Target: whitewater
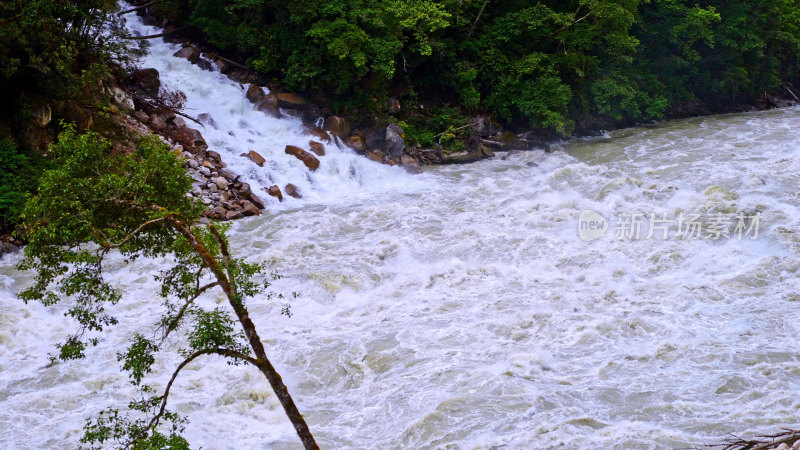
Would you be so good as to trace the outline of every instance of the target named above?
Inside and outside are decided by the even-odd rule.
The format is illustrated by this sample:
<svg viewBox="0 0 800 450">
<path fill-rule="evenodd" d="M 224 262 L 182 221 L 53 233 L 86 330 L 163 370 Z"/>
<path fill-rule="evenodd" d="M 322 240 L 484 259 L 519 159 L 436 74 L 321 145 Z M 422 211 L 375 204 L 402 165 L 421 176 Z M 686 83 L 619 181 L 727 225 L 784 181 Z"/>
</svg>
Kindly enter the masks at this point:
<svg viewBox="0 0 800 450">
<path fill-rule="evenodd" d="M 467 165 L 428 167 L 422 176 L 374 163 L 332 142 L 314 174 L 283 151 L 285 145 L 308 143 L 299 119 L 273 118 L 256 111 L 244 96 L 245 87 L 171 55 L 181 47 L 156 39 L 140 65 L 159 69 L 163 86 L 187 94 L 186 114 L 209 113 L 216 123 L 201 129 L 211 149 L 258 191 L 273 184 L 295 183 L 304 198 L 270 202 L 262 216 L 236 221 L 232 229 L 232 246 L 238 255 L 266 262 L 285 276 L 273 286 L 286 294 L 297 292 L 290 319 L 280 314 L 282 303 L 255 297 L 247 303 L 267 349 L 322 448 L 456 448 L 460 449 L 603 448 L 687 448 L 716 443 L 729 436 L 771 433 L 800 424 L 800 172 L 800 108 L 688 119 L 615 131 L 597 138 L 575 139 L 553 146 L 553 153 L 517 152 Z M 113 311 L 121 321 L 84 360 L 50 365 L 47 353 L 76 326 L 63 315 L 67 302 L 52 308 L 23 303 L 14 296 L 31 282 L 31 274 L 15 270 L 18 254 L 0 259 L 0 448 L 77 448 L 85 420 L 110 405 L 124 409 L 133 391 L 115 356 L 135 331 L 152 329 L 160 306 L 154 275 L 169 263 L 161 260 L 111 261 L 109 277 L 125 294 Z M 220 449 L 295 449 L 301 444 L 266 382 L 254 368 L 229 366 L 214 358 L 192 363 L 174 386 L 169 406 L 189 418 L 185 434 L 193 447 Z M 715 213 L 733 217 L 740 213 L 759 218 L 758 236 L 678 238 L 675 222 L 666 240 L 646 237 L 650 214 L 671 219 L 696 213 L 707 227 Z M 580 238 L 578 217 L 587 210 L 607 220 L 608 232 L 592 242 Z M 162 389 L 179 359 L 164 353 L 149 384 Z M 646 217 L 641 236 L 616 239 L 625 217 L 636 214 Z M 129 14 L 129 30 L 144 35 L 157 33 Z M 240 155 L 252 149 L 269 161 L 261 168 Z M 210 307 L 223 300 L 213 296 L 205 300 Z"/>
</svg>

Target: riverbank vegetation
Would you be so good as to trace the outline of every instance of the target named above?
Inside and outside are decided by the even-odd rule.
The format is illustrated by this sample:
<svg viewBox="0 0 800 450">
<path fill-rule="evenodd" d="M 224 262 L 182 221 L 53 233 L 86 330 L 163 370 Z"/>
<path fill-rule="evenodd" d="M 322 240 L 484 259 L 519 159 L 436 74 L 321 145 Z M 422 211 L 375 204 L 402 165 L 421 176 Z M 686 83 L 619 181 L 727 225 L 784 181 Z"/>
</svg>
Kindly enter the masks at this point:
<svg viewBox="0 0 800 450">
<path fill-rule="evenodd" d="M 174 0 L 155 3 L 152 8 L 210 45 L 257 70 L 275 76 L 297 91 L 318 91 L 342 112 L 369 114 L 383 109 L 387 97 L 397 97 L 405 108 L 401 118 L 418 130 L 414 135 L 423 145 L 430 145 L 433 134 L 441 132 L 440 115 L 488 113 L 509 124 L 560 134 L 691 113 L 725 111 L 739 104 L 755 105 L 772 95 L 785 96 L 799 82 L 800 18 L 797 1 L 574 0 L 570 1 L 406 0 L 310 0 L 298 1 L 276 0 Z"/>
<path fill-rule="evenodd" d="M 167 257 L 174 265 L 158 273 L 161 303 L 151 329 L 140 329 L 131 338 L 129 347 L 119 349 L 118 361 L 140 393 L 140 399 L 131 401 L 128 413 L 112 407 L 88 422 L 81 442 L 97 449 L 112 445 L 128 448 L 189 448 L 181 433 L 185 419 L 167 408 L 170 391 L 183 368 L 199 358 L 223 357 L 233 365 L 252 365 L 261 373 L 272 388 L 306 449 L 319 448 L 282 380 L 271 363 L 247 308 L 247 300 L 257 295 L 262 300 L 282 301 L 283 295 L 268 290 L 278 276 L 262 264 L 238 259 L 229 247 L 225 224 L 202 223 L 200 216 L 206 205 L 185 195 L 192 183 L 178 157 L 158 137 L 142 138 L 132 153 L 111 155 L 112 143 L 91 132 L 80 134 L 68 125 L 51 148 L 55 165 L 41 175 L 37 194 L 28 201 L 22 215 L 28 244 L 19 268 L 36 272 L 34 283 L 19 295 L 25 302 L 38 301 L 49 307 L 68 299 L 70 306 L 65 315 L 76 320 L 76 330 L 60 344 L 52 362 L 82 359 L 118 322 L 112 311 L 123 295 L 106 277 L 105 266 L 108 256 L 119 254 L 129 262 L 142 257 Z M 155 363 L 174 351 L 177 344 L 180 360 L 165 387 L 157 391 L 151 384 Z M 205 298 L 218 289 L 227 301 L 221 304 Z"/>
<path fill-rule="evenodd" d="M 733 1 L 633 0 L 513 1 L 475 0 L 302 0 L 159 0 L 140 3 L 138 10 L 164 19 L 170 28 L 290 88 L 322 101 L 336 113 L 358 122 L 393 121 L 405 129 L 406 144 L 424 147 L 442 145 L 457 148 L 472 135 L 469 118 L 482 114 L 513 129 L 532 129 L 545 136 L 585 133 L 657 119 L 772 106 L 778 97 L 794 98 L 800 83 L 800 6 L 796 0 Z M 42 171 L 37 165 L 59 128 L 56 117 L 78 123 L 103 106 L 97 95 L 97 84 L 131 59 L 137 47 L 121 33 L 117 2 L 106 0 L 83 0 L 67 2 L 13 0 L 0 5 L 0 110 L 1 168 L 24 168 L 33 178 Z M 32 191 L 26 175 L 23 180 L 1 178 L 0 228 L 10 231 L 18 222 L 18 201 Z"/>
</svg>

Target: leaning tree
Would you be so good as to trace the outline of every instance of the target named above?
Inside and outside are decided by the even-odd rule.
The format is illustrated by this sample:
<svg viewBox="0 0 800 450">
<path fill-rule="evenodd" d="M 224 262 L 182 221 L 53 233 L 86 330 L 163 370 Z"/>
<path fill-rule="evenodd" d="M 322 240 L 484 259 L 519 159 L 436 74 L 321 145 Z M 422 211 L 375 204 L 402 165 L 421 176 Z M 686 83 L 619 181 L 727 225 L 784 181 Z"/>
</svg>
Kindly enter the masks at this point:
<svg viewBox="0 0 800 450">
<path fill-rule="evenodd" d="M 19 268 L 36 271 L 35 283 L 19 295 L 25 301 L 39 301 L 46 305 L 68 302 L 67 314 L 77 321 L 77 331 L 60 344 L 52 359 L 65 361 L 84 358 L 87 348 L 98 344 L 102 332 L 118 323 L 108 307 L 122 301 L 120 290 L 105 280 L 104 261 L 114 252 L 131 261 L 141 257 L 163 257 L 173 263 L 157 275 L 162 301 L 161 315 L 150 330 L 142 330 L 133 336 L 129 346 L 118 353 L 119 362 L 142 396 L 130 402 L 128 414 L 111 407 L 87 422 L 82 442 L 94 446 L 116 444 L 126 448 L 188 448 L 188 442 L 180 435 L 186 419 L 166 408 L 172 385 L 185 367 L 199 358 L 213 356 L 226 358 L 231 364 L 249 364 L 256 367 L 270 384 L 306 449 L 319 448 L 276 369 L 270 362 L 256 328 L 249 315 L 246 300 L 260 294 L 269 299 L 283 299 L 268 288 L 278 276 L 264 265 L 233 257 L 226 234 L 227 226 L 200 219 L 204 204 L 186 195 L 191 185 L 179 157 L 156 137 L 143 137 L 132 154 L 113 154 L 111 143 L 92 132 L 80 134 L 68 125 L 52 149 L 55 167 L 42 175 L 37 194 L 25 205 L 23 233 L 28 242 Z M 164 388 L 158 391 L 145 382 L 170 335 L 181 335 L 181 359 Z M 221 291 L 227 300 L 225 307 L 204 308 L 197 299 L 216 290 Z"/>
</svg>

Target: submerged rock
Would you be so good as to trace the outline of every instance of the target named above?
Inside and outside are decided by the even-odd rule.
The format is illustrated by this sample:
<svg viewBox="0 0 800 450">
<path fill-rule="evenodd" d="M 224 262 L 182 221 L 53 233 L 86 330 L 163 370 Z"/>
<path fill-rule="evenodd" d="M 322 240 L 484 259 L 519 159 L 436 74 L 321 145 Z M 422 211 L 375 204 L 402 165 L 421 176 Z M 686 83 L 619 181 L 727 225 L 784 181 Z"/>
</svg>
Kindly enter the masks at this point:
<svg viewBox="0 0 800 450">
<path fill-rule="evenodd" d="M 366 151 L 366 146 L 362 137 L 357 135 L 353 135 L 348 137 L 343 141 L 345 145 L 357 152 L 362 153 Z"/>
<path fill-rule="evenodd" d="M 129 77 L 128 82 L 128 87 L 134 91 L 142 93 L 154 98 L 158 97 L 160 86 L 160 75 L 157 69 L 153 68 L 146 68 L 133 71 Z"/>
<path fill-rule="evenodd" d="M 283 200 L 283 196 L 280 189 L 277 185 L 274 185 L 269 187 L 267 191 L 269 195 L 278 199 L 278 200 L 282 202 Z"/>
<path fill-rule="evenodd" d="M 298 147 L 290 145 L 287 145 L 285 149 L 285 153 L 294 156 L 303 162 L 311 171 L 315 171 L 319 166 L 320 162 L 315 156 L 308 152 Z"/>
<path fill-rule="evenodd" d="M 349 136 L 352 130 L 352 126 L 348 120 L 338 116 L 330 116 L 325 119 L 323 129 L 332 133 L 340 137 L 345 137 Z"/>
<path fill-rule="evenodd" d="M 173 56 L 186 59 L 193 64 L 197 64 L 201 56 L 201 52 L 198 48 L 191 45 L 188 45 L 177 51 Z"/>
<path fill-rule="evenodd" d="M 263 167 L 263 166 L 266 161 L 260 154 L 253 150 L 250 150 L 245 156 L 252 161 L 258 165 Z"/>
<path fill-rule="evenodd" d="M 385 149 L 387 153 L 394 157 L 399 157 L 403 155 L 405 147 L 403 129 L 396 125 L 392 124 L 387 127 L 385 133 Z"/>
<path fill-rule="evenodd" d="M 253 103 L 257 103 L 263 99 L 266 95 L 261 87 L 256 85 L 251 85 L 247 90 L 245 95 L 248 100 Z"/>
<path fill-rule="evenodd" d="M 287 195 L 298 199 L 302 198 L 302 196 L 299 192 L 296 186 L 290 183 L 285 186 L 284 190 Z"/>
<path fill-rule="evenodd" d="M 313 141 L 309 141 L 309 146 L 311 151 L 317 155 L 320 156 L 324 156 L 325 154 L 325 150 L 323 144 L 312 140 Z"/>
<path fill-rule="evenodd" d="M 279 102 L 279 106 L 282 108 L 297 110 L 307 109 L 307 102 L 303 98 L 296 94 L 290 93 L 278 93 L 277 96 Z"/>
</svg>

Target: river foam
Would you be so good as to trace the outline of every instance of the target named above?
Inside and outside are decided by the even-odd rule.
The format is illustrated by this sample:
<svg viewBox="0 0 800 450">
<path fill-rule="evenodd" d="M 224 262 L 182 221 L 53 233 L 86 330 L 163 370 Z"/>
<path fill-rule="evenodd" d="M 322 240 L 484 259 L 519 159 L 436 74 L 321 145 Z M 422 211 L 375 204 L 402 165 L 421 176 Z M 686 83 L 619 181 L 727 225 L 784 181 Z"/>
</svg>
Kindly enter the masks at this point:
<svg viewBox="0 0 800 450">
<path fill-rule="evenodd" d="M 284 292 L 299 291 L 291 319 L 279 315 L 281 305 L 255 298 L 248 304 L 267 348 L 323 448 L 683 448 L 718 442 L 729 434 L 768 433 L 800 423 L 800 343 L 800 280 L 800 139 L 795 132 L 800 108 L 692 119 L 612 132 L 605 137 L 573 141 L 554 147 L 554 153 L 520 153 L 468 165 L 430 168 L 417 178 L 333 147 L 321 164 L 328 167 L 310 178 L 301 202 L 271 205 L 264 215 L 234 223 L 232 245 L 241 256 L 268 261 L 286 276 L 275 285 Z M 117 310 L 122 323 L 83 361 L 48 366 L 46 355 L 73 328 L 63 309 L 21 304 L 13 295 L 30 277 L 13 269 L 14 257 L 6 257 L 0 264 L 0 444 L 6 448 L 59 448 L 76 446 L 84 419 L 110 404 L 123 407 L 132 391 L 115 364 L 115 351 L 134 332 L 155 323 L 158 306 L 152 274 L 165 265 L 162 261 L 113 262 L 111 277 L 124 288 L 125 298 Z M 193 446 L 211 448 L 298 448 L 299 442 L 266 383 L 253 370 L 210 360 L 193 364 L 177 384 L 171 406 L 190 417 L 187 434 Z M 186 91 L 192 112 L 211 112 L 220 130 L 203 132 L 213 148 L 230 147 L 222 158 L 259 186 L 271 182 L 267 176 L 298 183 L 303 169 L 281 156 L 283 145 L 303 139 L 298 121 L 268 118 L 252 111 L 239 87 L 170 56 L 175 48 L 157 42 L 144 64 L 159 68 L 164 85 Z M 614 232 L 588 243 L 578 237 L 578 217 L 582 210 L 594 210 L 616 228 L 622 214 L 762 213 L 758 239 L 615 240 Z M 265 175 L 237 157 L 252 146 L 251 139 L 278 165 Z M 166 354 L 157 367 L 169 372 L 178 359 Z M 153 377 L 152 384 L 163 387 L 165 377 Z"/>
</svg>

